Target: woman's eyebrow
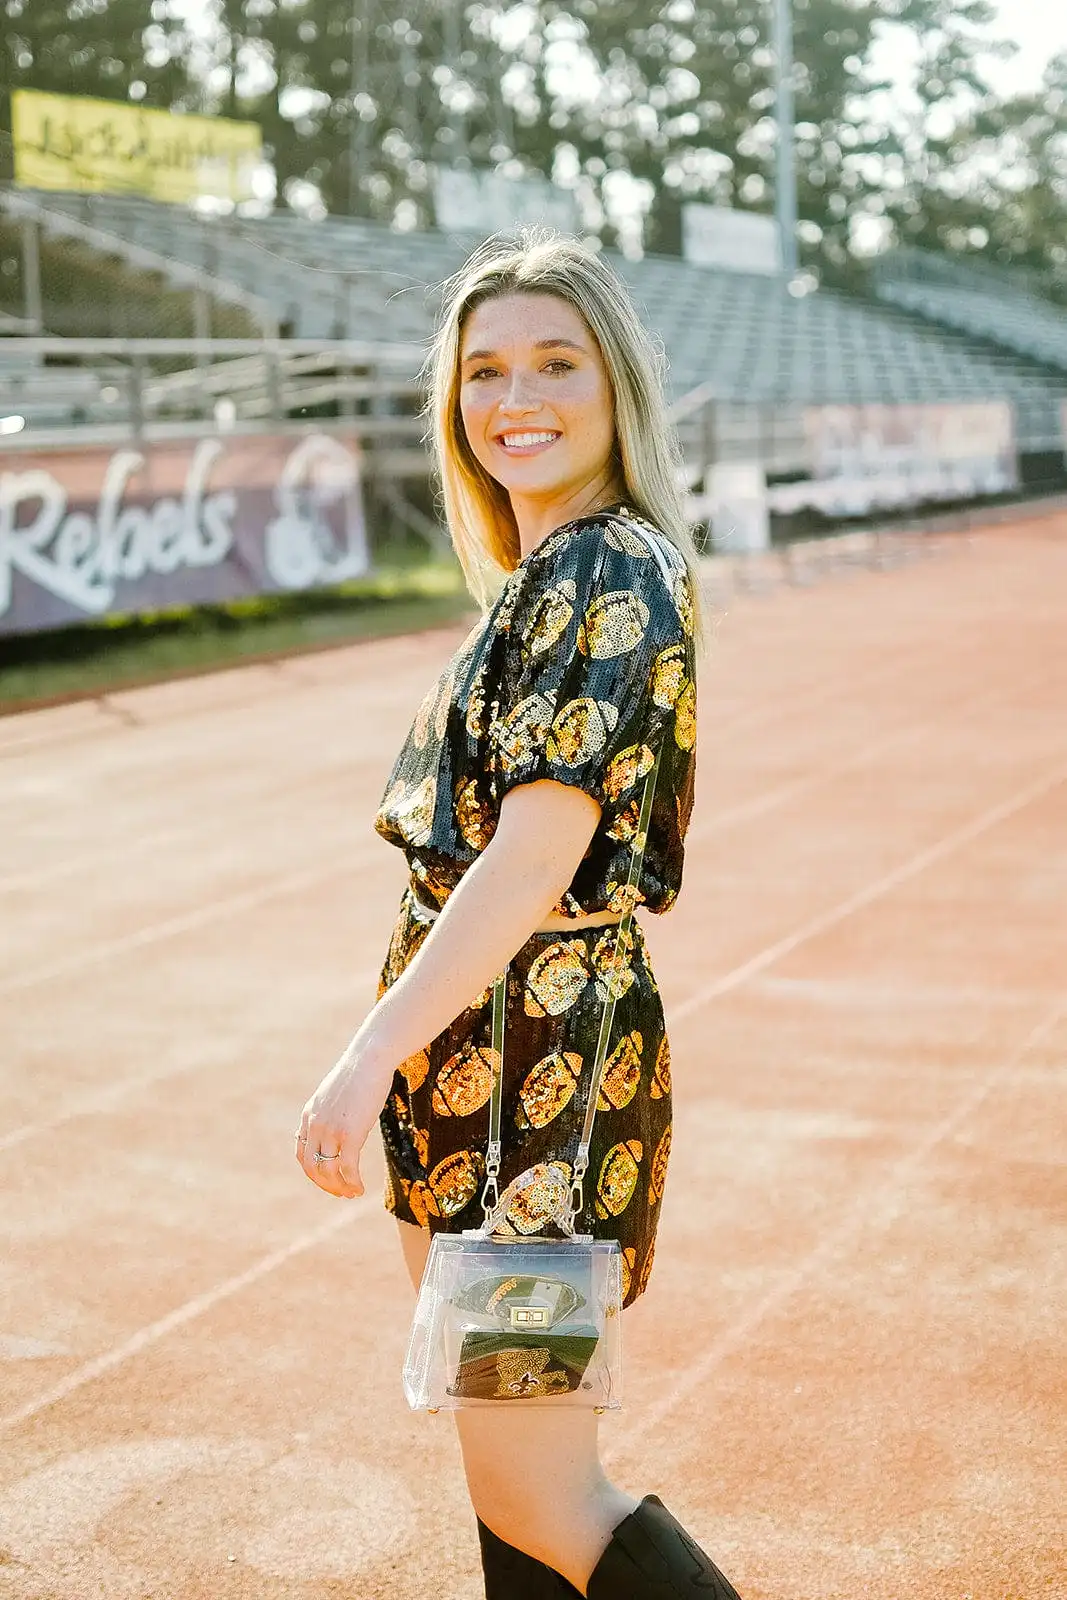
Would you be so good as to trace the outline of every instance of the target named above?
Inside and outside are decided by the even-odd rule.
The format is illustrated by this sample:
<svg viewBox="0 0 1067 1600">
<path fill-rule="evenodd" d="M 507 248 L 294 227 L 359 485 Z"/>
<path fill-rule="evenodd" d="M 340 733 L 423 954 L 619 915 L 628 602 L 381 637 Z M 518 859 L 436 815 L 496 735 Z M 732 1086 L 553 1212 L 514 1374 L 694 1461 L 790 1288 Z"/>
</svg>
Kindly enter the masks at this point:
<svg viewBox="0 0 1067 1600">
<path fill-rule="evenodd" d="M 581 353 L 585 353 L 585 346 L 566 338 L 551 338 L 537 341 L 532 348 L 539 351 L 551 349 L 568 349 Z M 463 362 L 493 358 L 497 352 L 486 349 L 481 349 L 468 352 L 462 358 Z"/>
</svg>

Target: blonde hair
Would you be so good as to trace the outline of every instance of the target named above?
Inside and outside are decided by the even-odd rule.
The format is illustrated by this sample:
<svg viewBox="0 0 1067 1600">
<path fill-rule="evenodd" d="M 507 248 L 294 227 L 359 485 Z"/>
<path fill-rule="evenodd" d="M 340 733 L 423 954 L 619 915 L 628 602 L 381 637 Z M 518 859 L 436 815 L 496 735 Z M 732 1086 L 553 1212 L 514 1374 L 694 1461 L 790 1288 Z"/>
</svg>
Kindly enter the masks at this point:
<svg viewBox="0 0 1067 1600">
<path fill-rule="evenodd" d="M 665 356 L 642 323 L 624 285 L 605 261 L 569 237 L 546 229 L 525 229 L 515 239 L 495 235 L 484 242 L 445 284 L 442 311 L 423 373 L 428 390 L 424 413 L 429 423 L 425 437 L 440 484 L 446 523 L 469 589 L 483 611 L 489 607 L 500 574 L 512 572 L 523 555 L 508 492 L 479 464 L 468 442 L 460 411 L 460 355 L 463 329 L 474 308 L 490 299 L 514 293 L 552 294 L 577 309 L 599 346 L 614 399 L 616 441 L 614 458 L 628 503 L 678 549 L 688 569 L 694 602 L 694 643 L 699 650 L 707 644 L 708 626 L 696 545 L 685 515 L 679 480 L 681 453 L 674 428 L 667 419 L 664 391 Z"/>
</svg>

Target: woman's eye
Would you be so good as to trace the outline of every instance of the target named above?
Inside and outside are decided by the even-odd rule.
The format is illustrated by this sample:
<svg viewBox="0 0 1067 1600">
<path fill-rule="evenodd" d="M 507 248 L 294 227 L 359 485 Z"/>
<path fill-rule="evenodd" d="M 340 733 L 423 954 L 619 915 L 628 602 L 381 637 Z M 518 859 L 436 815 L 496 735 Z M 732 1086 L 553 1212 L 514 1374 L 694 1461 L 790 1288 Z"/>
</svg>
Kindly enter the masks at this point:
<svg viewBox="0 0 1067 1600">
<path fill-rule="evenodd" d="M 561 372 L 568 372 L 574 370 L 574 364 L 562 358 L 554 358 L 545 364 L 544 371 L 550 371 L 554 368 Z M 468 376 L 468 381 L 476 381 L 486 377 L 499 376 L 497 369 L 486 366 L 473 370 Z"/>
</svg>

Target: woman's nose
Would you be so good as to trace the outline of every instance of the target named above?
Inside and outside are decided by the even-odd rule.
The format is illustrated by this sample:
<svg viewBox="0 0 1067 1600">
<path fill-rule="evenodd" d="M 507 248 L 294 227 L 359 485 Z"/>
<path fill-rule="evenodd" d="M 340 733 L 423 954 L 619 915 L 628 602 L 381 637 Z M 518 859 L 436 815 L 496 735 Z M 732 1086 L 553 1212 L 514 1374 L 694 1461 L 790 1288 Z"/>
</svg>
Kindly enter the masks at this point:
<svg viewBox="0 0 1067 1600">
<path fill-rule="evenodd" d="M 514 411 L 535 410 L 540 407 L 541 401 L 535 390 L 535 386 L 525 375 L 513 373 L 500 402 L 501 409 L 509 412 Z"/>
</svg>

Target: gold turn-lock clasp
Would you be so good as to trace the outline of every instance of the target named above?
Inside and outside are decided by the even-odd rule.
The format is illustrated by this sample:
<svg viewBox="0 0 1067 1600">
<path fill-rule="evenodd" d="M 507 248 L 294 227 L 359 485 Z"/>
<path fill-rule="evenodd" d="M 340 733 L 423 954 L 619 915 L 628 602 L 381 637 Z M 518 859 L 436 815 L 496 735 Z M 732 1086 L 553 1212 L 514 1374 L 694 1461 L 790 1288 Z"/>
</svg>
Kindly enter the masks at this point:
<svg viewBox="0 0 1067 1600">
<path fill-rule="evenodd" d="M 547 1307 L 513 1305 L 509 1308 L 510 1314 L 510 1326 L 512 1330 L 517 1330 L 549 1327 L 551 1323 L 550 1313 Z"/>
</svg>

